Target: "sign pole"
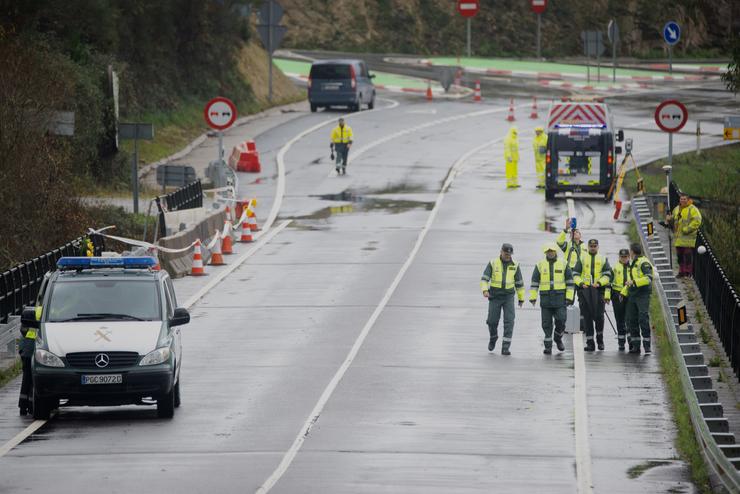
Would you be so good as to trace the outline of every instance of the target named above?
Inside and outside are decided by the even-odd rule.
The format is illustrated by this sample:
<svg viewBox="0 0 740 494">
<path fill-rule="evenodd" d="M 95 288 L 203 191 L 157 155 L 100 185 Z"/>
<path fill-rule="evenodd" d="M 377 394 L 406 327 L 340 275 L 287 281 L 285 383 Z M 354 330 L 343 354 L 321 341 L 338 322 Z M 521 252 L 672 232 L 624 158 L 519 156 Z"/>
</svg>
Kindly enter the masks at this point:
<svg viewBox="0 0 740 494">
<path fill-rule="evenodd" d="M 668 163 L 671 167 L 672 165 L 673 145 L 673 132 L 670 132 L 669 135 L 668 156 Z"/>
<path fill-rule="evenodd" d="M 669 45 L 668 47 L 669 61 L 669 74 L 672 74 L 672 45 Z"/>
<path fill-rule="evenodd" d="M 612 45 L 612 55 L 613 75 L 612 80 L 613 84 L 615 83 L 616 79 L 616 40 L 613 40 Z"/>
<path fill-rule="evenodd" d="M 470 58 L 471 56 L 471 18 L 467 18 L 467 57 Z"/>
<path fill-rule="evenodd" d="M 224 157 L 223 140 L 223 134 L 222 130 L 217 132 L 218 138 L 218 162 L 222 162 Z"/>
<path fill-rule="evenodd" d="M 539 12 L 537 15 L 537 59 L 540 60 L 541 58 L 541 15 Z"/>
<path fill-rule="evenodd" d="M 133 210 L 134 214 L 138 214 L 139 210 L 139 201 L 138 178 L 138 132 L 138 124 L 136 127 L 134 141 L 134 151 L 132 167 L 132 177 L 133 199 Z"/>
<path fill-rule="evenodd" d="M 272 94 L 273 90 L 272 85 L 272 68 L 273 60 L 272 62 L 273 32 L 272 12 L 273 10 L 273 0 L 269 0 L 268 3 L 268 70 L 268 101 L 272 103 Z"/>
</svg>

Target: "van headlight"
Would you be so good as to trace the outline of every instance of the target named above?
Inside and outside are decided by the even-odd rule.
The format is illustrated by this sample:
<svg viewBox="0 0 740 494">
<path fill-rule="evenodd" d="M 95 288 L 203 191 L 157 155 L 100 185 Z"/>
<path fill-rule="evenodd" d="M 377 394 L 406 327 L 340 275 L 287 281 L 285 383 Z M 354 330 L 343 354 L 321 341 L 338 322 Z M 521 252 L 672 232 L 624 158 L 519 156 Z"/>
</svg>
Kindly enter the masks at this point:
<svg viewBox="0 0 740 494">
<path fill-rule="evenodd" d="M 170 357 L 171 351 L 169 347 L 163 347 L 154 350 L 146 355 L 141 361 L 139 365 L 144 366 L 160 364 L 166 362 Z"/>
<path fill-rule="evenodd" d="M 61 359 L 56 355 L 48 351 L 41 349 L 35 349 L 35 358 L 36 362 L 44 366 L 51 367 L 64 367 L 65 365 Z"/>
</svg>

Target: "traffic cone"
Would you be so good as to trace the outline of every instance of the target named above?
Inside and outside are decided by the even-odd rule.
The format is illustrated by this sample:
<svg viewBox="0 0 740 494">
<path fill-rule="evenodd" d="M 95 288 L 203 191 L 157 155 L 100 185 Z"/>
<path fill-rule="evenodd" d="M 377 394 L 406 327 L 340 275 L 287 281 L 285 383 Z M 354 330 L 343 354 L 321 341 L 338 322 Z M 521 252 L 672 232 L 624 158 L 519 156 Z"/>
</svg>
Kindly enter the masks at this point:
<svg viewBox="0 0 740 494">
<path fill-rule="evenodd" d="M 216 241 L 214 243 L 214 248 L 211 254 L 210 265 L 224 265 L 226 264 L 223 257 L 222 252 L 220 234 L 217 229 L 215 232 Z"/>
<path fill-rule="evenodd" d="M 233 254 L 233 250 L 232 227 L 232 223 L 228 215 L 225 220 L 222 234 L 221 249 L 222 254 L 227 255 Z"/>
<path fill-rule="evenodd" d="M 191 271 L 191 275 L 196 276 L 201 276 L 206 274 L 204 268 L 201 249 L 201 243 L 199 239 L 197 239 L 194 246 L 192 267 Z"/>
<path fill-rule="evenodd" d="M 614 200 L 615 208 L 614 214 L 612 219 L 617 220 L 619 217 L 621 212 L 622 206 L 622 201 L 618 200 L 616 200 L 615 202 Z"/>
<path fill-rule="evenodd" d="M 431 83 L 429 79 L 428 82 L 428 86 L 426 92 L 426 97 L 427 101 L 432 101 L 433 99 L 433 95 L 431 87 Z"/>
<path fill-rule="evenodd" d="M 532 119 L 538 119 L 537 104 L 537 99 L 534 95 L 533 100 L 532 111 L 530 115 L 531 120 Z"/>
<path fill-rule="evenodd" d="M 479 102 L 482 100 L 481 95 L 480 82 L 481 81 L 477 80 L 475 81 L 474 100 L 475 102 Z"/>
<path fill-rule="evenodd" d="M 225 208 L 225 211 L 226 217 L 229 221 L 233 221 L 234 219 L 232 215 L 231 209 L 229 205 L 227 204 Z"/>
<path fill-rule="evenodd" d="M 256 214 L 254 210 L 257 205 L 257 198 L 252 198 L 249 202 L 249 206 L 247 210 L 249 219 L 251 217 L 250 228 L 254 231 L 259 231 L 260 229 L 257 223 Z"/>
<path fill-rule="evenodd" d="M 254 240 L 251 228 L 249 222 L 248 213 L 245 211 L 242 217 L 241 222 L 241 236 L 239 240 L 240 242 L 245 243 L 253 242 Z"/>
<path fill-rule="evenodd" d="M 511 122 L 515 121 L 514 111 L 514 107 L 513 98 L 510 98 L 510 103 L 508 115 L 506 119 L 507 121 Z"/>
</svg>

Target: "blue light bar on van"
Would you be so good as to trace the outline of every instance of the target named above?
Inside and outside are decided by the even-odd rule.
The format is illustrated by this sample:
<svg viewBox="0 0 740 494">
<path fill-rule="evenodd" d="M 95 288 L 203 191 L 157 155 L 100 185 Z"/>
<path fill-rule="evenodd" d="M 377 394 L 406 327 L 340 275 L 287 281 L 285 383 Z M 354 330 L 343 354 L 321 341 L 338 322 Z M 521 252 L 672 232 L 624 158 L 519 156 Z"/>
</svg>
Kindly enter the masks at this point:
<svg viewBox="0 0 740 494">
<path fill-rule="evenodd" d="M 606 124 L 593 124 L 583 123 L 581 124 L 557 124 L 553 127 L 558 128 L 600 128 L 598 129 L 606 128 Z"/>
<path fill-rule="evenodd" d="M 156 267 L 157 261 L 151 257 L 63 257 L 58 260 L 57 265 L 58 269 L 89 269 L 112 268 L 137 269 L 146 269 Z"/>
</svg>

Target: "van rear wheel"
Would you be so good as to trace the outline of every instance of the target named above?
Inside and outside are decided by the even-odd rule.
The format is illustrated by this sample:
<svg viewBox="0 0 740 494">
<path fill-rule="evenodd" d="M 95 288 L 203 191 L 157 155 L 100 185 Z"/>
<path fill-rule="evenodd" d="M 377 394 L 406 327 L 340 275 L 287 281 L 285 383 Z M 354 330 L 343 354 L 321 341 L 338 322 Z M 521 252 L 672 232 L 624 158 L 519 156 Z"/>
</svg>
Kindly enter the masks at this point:
<svg viewBox="0 0 740 494">
<path fill-rule="evenodd" d="M 317 111 L 317 105 L 314 104 L 310 104 L 310 108 L 311 112 L 315 112 L 314 113 Z"/>
<path fill-rule="evenodd" d="M 555 199 L 555 192 L 551 190 L 545 189 L 545 197 L 546 201 L 551 201 Z"/>
</svg>

